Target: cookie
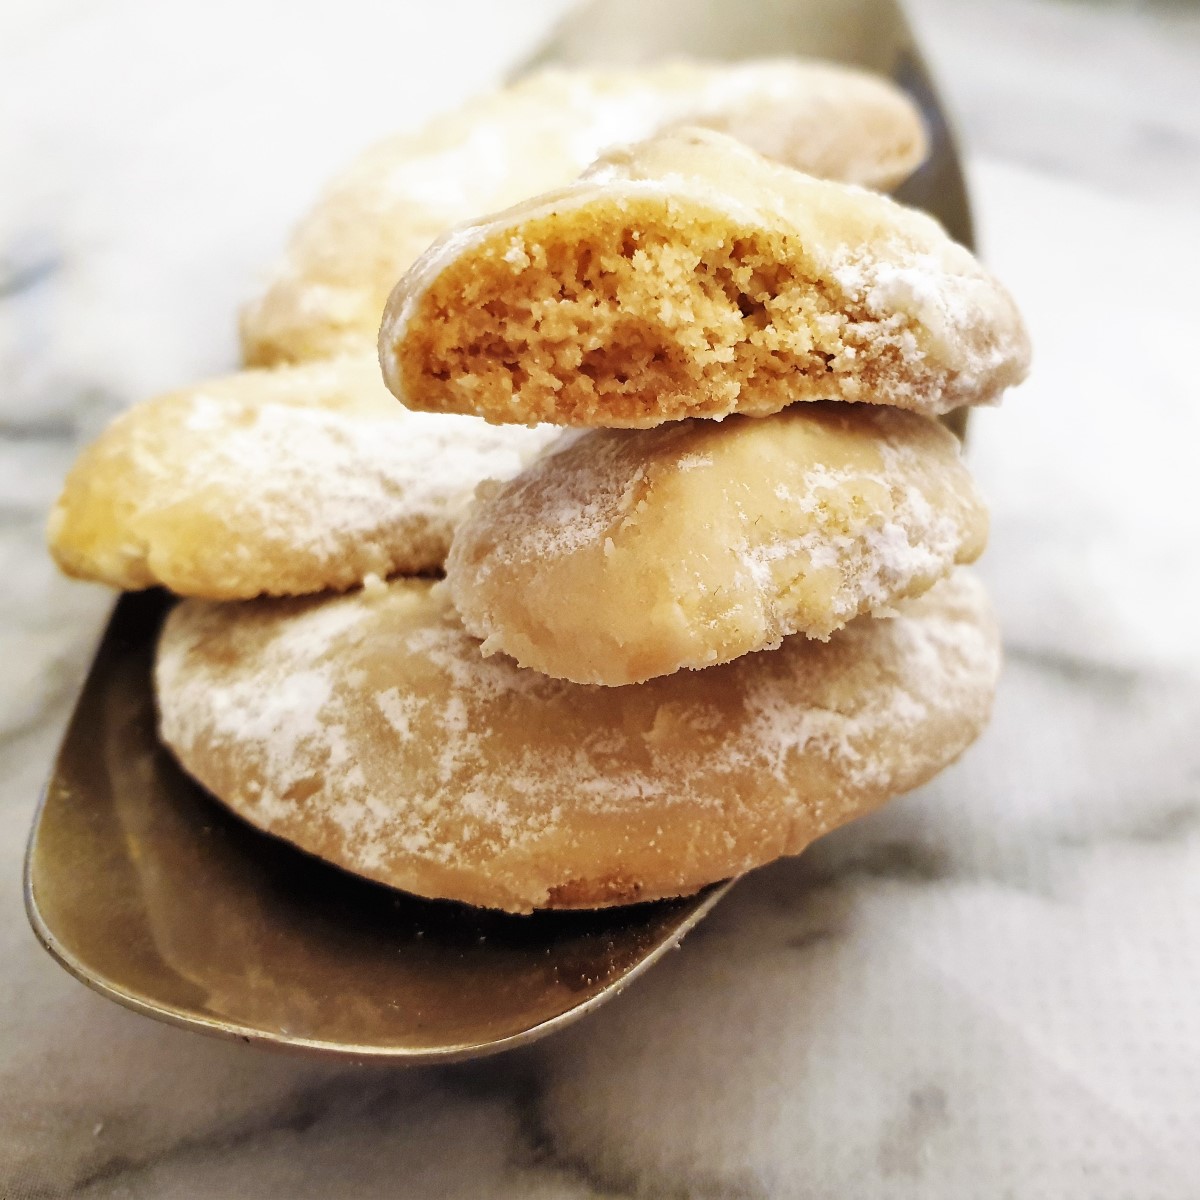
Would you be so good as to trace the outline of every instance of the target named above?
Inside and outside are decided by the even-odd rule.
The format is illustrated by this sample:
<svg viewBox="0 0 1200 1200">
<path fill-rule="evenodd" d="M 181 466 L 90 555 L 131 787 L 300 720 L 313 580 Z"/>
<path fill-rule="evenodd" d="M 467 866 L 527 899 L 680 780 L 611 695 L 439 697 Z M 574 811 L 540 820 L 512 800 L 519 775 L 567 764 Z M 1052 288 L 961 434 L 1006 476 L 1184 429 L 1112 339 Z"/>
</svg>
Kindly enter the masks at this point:
<svg viewBox="0 0 1200 1200">
<path fill-rule="evenodd" d="M 254 601 L 234 606 L 184 600 L 169 614 L 159 643 L 156 674 L 161 736 L 190 774 L 248 822 L 354 872 L 416 894 L 520 912 L 541 908 L 594 907 L 682 894 L 803 848 L 816 837 L 926 780 L 961 754 L 986 722 L 999 666 L 999 639 L 980 585 L 960 571 L 886 618 L 856 620 L 825 643 L 791 637 L 776 651 L 627 688 L 592 688 L 550 679 L 497 656 L 486 660 L 455 617 L 442 585 L 410 578 L 330 598 Z"/>
<path fill-rule="evenodd" d="M 575 183 L 448 233 L 416 261 L 389 299 L 378 344 L 386 383 L 411 409 L 473 413 L 496 422 L 547 422 L 580 426 L 647 427 L 692 416 L 765 415 L 802 400 L 835 399 L 892 405 L 931 415 L 994 400 L 1027 372 L 1028 340 L 1016 307 L 1003 287 L 931 218 L 864 189 L 815 179 L 770 162 L 733 139 L 711 132 L 684 129 L 605 155 Z"/>
<path fill-rule="evenodd" d="M 65 573 L 128 590 L 160 585 L 180 594 L 222 599 L 346 589 L 370 575 L 439 570 L 452 534 L 480 480 L 511 476 L 557 433 L 549 429 L 501 429 L 474 418 L 409 414 L 383 389 L 374 359 L 362 357 L 224 377 L 154 399 L 119 416 L 75 462 L 49 520 L 51 552 Z"/>
<path fill-rule="evenodd" d="M 484 653 L 505 652 L 523 666 L 580 683 L 622 686 L 687 668 L 703 668 L 777 645 L 793 632 L 822 640 L 857 616 L 922 592 L 960 563 L 975 560 L 986 542 L 987 513 L 959 456 L 956 438 L 934 420 L 894 409 L 835 403 L 800 404 L 771 417 L 671 423 L 652 430 L 593 430 L 572 439 L 505 484 L 485 485 L 455 537 L 446 567 L 451 595 L 468 631 L 483 639 Z"/>
<path fill-rule="evenodd" d="M 436 119 L 419 132 L 396 137 L 369 150 L 339 177 L 297 228 L 262 294 L 244 310 L 241 329 L 245 361 L 256 366 L 373 348 L 386 297 L 401 274 L 435 237 L 454 225 L 572 180 L 607 146 L 641 139 L 661 128 L 685 120 L 722 129 L 795 166 L 816 174 L 884 188 L 904 179 L 925 155 L 926 139 L 919 113 L 909 98 L 885 80 L 839 66 L 783 60 L 724 65 L 672 64 L 639 68 L 542 72 Z"/>
</svg>

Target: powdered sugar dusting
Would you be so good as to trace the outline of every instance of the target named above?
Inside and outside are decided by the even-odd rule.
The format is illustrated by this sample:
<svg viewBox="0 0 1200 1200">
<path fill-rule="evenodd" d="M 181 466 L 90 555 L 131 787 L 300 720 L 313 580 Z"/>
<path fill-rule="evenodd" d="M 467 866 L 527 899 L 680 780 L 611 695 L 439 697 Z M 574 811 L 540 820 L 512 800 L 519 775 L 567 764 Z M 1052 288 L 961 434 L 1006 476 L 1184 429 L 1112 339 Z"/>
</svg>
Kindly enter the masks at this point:
<svg viewBox="0 0 1200 1200">
<path fill-rule="evenodd" d="M 512 561 L 566 555 L 600 542 L 634 505 L 645 474 L 621 436 L 570 434 L 548 454 L 544 465 L 525 472 L 505 487 L 479 496 L 474 517 L 485 524 L 488 539 L 499 559 Z"/>
<path fill-rule="evenodd" d="M 1020 382 L 1028 368 L 1029 350 L 1026 332 L 1012 299 L 965 248 L 943 236 L 940 227 L 923 213 L 904 210 L 903 234 L 869 247 L 842 246 L 823 264 L 830 277 L 844 293 L 848 307 L 858 307 L 864 317 L 848 325 L 843 337 L 851 352 L 869 344 L 892 353 L 908 370 L 877 381 L 875 401 L 923 410 L 916 390 L 927 385 L 927 374 L 935 365 L 945 394 L 934 411 L 947 411 L 957 404 L 995 402 L 1005 388 Z"/>
<path fill-rule="evenodd" d="M 507 477 L 518 469 L 531 450 L 545 444 L 548 434 L 523 428 L 501 429 L 471 418 L 410 413 L 397 404 L 394 412 L 365 415 L 265 404 L 248 414 L 229 414 L 236 423 L 205 453 L 192 455 L 188 469 L 176 476 L 176 494 L 169 502 L 182 502 L 205 487 L 226 489 L 232 524 L 253 518 L 282 533 L 301 552 L 323 557 L 361 537 L 374 535 L 399 519 L 453 525 L 463 515 L 480 480 Z"/>
<path fill-rule="evenodd" d="M 836 467 L 821 462 L 808 468 L 799 480 L 777 483 L 773 495 L 787 506 L 782 521 L 752 525 L 741 549 L 752 587 L 763 593 L 766 605 L 774 609 L 770 625 L 774 638 L 802 630 L 800 613 L 789 612 L 787 594 L 779 591 L 781 579 L 789 589 L 806 572 L 836 571 L 841 579 L 830 601 L 832 619 L 828 628 L 813 627 L 815 636 L 824 636 L 858 614 L 886 607 L 897 597 L 923 590 L 952 569 L 971 537 L 969 526 L 981 519 L 982 510 L 964 469 L 942 445 L 933 450 L 920 438 L 909 440 L 913 418 L 870 412 L 869 416 L 881 464 L 878 470 Z M 833 520 L 825 510 L 832 496 L 861 496 L 865 487 L 875 500 L 859 508 L 852 520 Z"/>
<path fill-rule="evenodd" d="M 652 813 L 670 829 L 725 827 L 733 795 L 751 823 L 766 816 L 818 832 L 926 776 L 962 751 L 985 719 L 998 666 L 998 643 L 979 587 L 960 572 L 888 619 L 858 621 L 825 645 L 789 638 L 778 651 L 621 690 L 580 687 L 521 670 L 505 659 L 484 660 L 447 610 L 444 592 L 425 581 L 395 581 L 381 594 L 356 593 L 324 600 L 222 605 L 185 601 L 169 617 L 156 663 L 163 737 L 201 781 L 257 823 L 362 872 L 406 887 L 419 886 L 422 864 L 476 870 L 502 892 L 507 861 L 527 861 L 549 837 L 558 855 L 543 871 L 597 870 L 596 847 L 619 845 L 628 825 Z M 584 843 L 573 840 L 572 830 L 581 821 L 597 833 Z M 537 893 L 504 900 L 518 907 L 536 899 Z"/>
<path fill-rule="evenodd" d="M 437 568 L 479 482 L 512 476 L 556 436 L 556 430 L 490 426 L 478 418 L 409 413 L 384 390 L 374 360 L 363 359 L 236 376 L 156 400 L 128 412 L 101 437 L 98 454 L 119 457 L 121 469 L 108 484 L 122 498 L 121 523 L 110 535 L 154 577 L 181 591 L 218 596 L 311 591 L 357 583 L 367 574 Z M 88 493 L 80 490 L 78 504 L 88 504 Z M 181 559 L 190 575 L 179 579 Z"/>
</svg>

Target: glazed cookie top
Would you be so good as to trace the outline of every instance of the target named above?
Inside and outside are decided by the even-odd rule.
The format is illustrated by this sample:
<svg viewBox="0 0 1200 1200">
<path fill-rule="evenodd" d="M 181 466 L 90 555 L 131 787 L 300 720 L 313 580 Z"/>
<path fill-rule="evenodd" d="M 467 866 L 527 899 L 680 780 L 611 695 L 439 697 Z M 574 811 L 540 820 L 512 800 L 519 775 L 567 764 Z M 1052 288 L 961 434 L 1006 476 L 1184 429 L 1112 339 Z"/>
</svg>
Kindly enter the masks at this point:
<svg viewBox="0 0 1200 1200">
<path fill-rule="evenodd" d="M 312 358 L 373 346 L 385 300 L 398 277 L 435 237 L 453 225 L 571 181 L 607 146 L 636 140 L 684 120 L 733 133 L 769 155 L 815 174 L 884 188 L 900 181 L 923 159 L 927 142 L 919 114 L 909 98 L 886 80 L 836 65 L 782 60 L 716 65 L 677 63 L 629 69 L 546 70 L 438 118 L 417 133 L 395 137 L 367 151 L 336 180 L 300 224 L 262 294 L 247 307 L 242 318 L 243 355 L 250 366 Z"/>
<path fill-rule="evenodd" d="M 629 688 L 586 688 L 522 670 L 503 657 L 484 659 L 453 613 L 441 585 L 403 579 L 335 597 L 225 605 L 186 600 L 172 611 L 162 632 L 155 675 L 163 739 L 195 778 L 252 823 L 359 874 L 417 893 L 505 909 L 592 906 L 677 895 L 800 849 L 817 836 L 929 778 L 961 753 L 986 722 L 999 664 L 998 638 L 981 587 L 960 572 L 886 619 L 857 621 L 825 643 L 789 638 L 779 650 Z"/>
<path fill-rule="evenodd" d="M 679 130 L 605 155 L 575 183 L 446 234 L 425 252 L 398 284 L 386 308 L 379 345 L 386 383 L 405 404 L 418 410 L 477 413 L 496 423 L 545 421 L 576 426 L 646 427 L 691 416 L 764 415 L 801 400 L 838 399 L 892 405 L 936 416 L 964 405 L 992 402 L 1026 373 L 1030 347 L 1016 306 L 1002 286 L 931 218 L 862 188 L 812 178 L 766 159 L 731 138 L 704 130 Z"/>
<path fill-rule="evenodd" d="M 875 406 L 816 403 L 794 406 L 772 417 L 680 422 L 645 431 L 590 431 L 553 450 L 506 484 L 485 485 L 454 540 L 447 563 L 447 585 L 468 630 L 483 639 L 484 653 L 504 652 L 526 667 L 581 683 L 624 685 L 687 668 L 701 668 L 778 645 L 789 633 L 824 639 L 861 613 L 887 609 L 901 597 L 925 591 L 957 563 L 976 559 L 986 542 L 987 514 L 960 458 L 955 437 L 931 418 Z"/>
<path fill-rule="evenodd" d="M 411 414 L 398 405 L 380 383 L 375 359 L 361 357 L 228 376 L 150 400 L 117 417 L 73 465 L 49 521 L 50 549 L 66 573 L 129 590 L 161 585 L 180 594 L 223 599 L 303 593 L 354 586 L 368 575 L 439 570 L 456 525 L 481 479 L 510 477 L 558 431 L 493 427 L 478 419 Z"/>
</svg>

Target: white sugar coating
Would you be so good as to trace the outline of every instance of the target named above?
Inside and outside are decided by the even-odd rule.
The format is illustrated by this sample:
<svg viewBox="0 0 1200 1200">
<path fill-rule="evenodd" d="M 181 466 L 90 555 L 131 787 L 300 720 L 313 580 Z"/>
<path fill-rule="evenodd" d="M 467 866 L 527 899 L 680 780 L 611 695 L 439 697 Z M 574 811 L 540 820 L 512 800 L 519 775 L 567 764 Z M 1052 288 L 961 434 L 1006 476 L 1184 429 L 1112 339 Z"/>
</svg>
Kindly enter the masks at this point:
<svg viewBox="0 0 1200 1200">
<path fill-rule="evenodd" d="M 856 525 L 852 531 L 836 532 L 817 519 L 803 534 L 743 544 L 742 551 L 756 584 L 772 587 L 771 564 L 781 561 L 805 561 L 810 571 L 838 567 L 853 579 L 853 586 L 842 589 L 832 599 L 832 611 L 839 620 L 886 604 L 914 580 L 940 578 L 958 558 L 963 542 L 962 513 L 955 508 L 936 508 L 917 484 L 903 480 L 923 471 L 917 452 L 893 439 L 880 438 L 877 448 L 883 463 L 878 471 L 835 470 L 821 464 L 807 471 L 797 486 L 779 485 L 774 492 L 792 512 L 817 518 L 828 495 L 867 482 L 889 493 L 889 513 L 872 525 Z"/>
<path fill-rule="evenodd" d="M 887 188 L 906 176 L 923 158 L 927 138 L 913 101 L 886 80 L 831 64 L 765 60 L 730 64 L 669 63 L 629 69 L 547 70 L 435 119 L 421 131 L 392 138 L 368 150 L 337 179 L 297 229 L 264 294 L 243 313 L 243 338 L 247 362 L 258 365 L 323 357 L 370 346 L 389 290 L 421 251 L 451 226 L 571 181 L 606 148 L 635 141 L 685 120 L 722 129 L 759 146 L 765 153 L 814 173 Z M 510 250 L 518 261 L 522 248 L 514 243 Z"/>
<path fill-rule="evenodd" d="M 942 230 L 932 218 L 913 212 L 908 240 L 869 248 L 845 247 L 821 265 L 842 290 L 847 306 L 861 306 L 871 318 L 872 336 L 878 346 L 888 346 L 902 359 L 936 358 L 954 374 L 954 391 L 961 397 L 971 396 L 974 403 L 997 403 L 1004 387 L 1021 381 L 1027 368 L 1029 352 L 1025 333 L 1010 298 L 987 277 L 967 249 L 938 235 Z M 885 376 L 874 384 L 879 402 L 913 407 L 910 390 L 904 383 Z M 936 246 L 936 252 L 913 251 L 913 240 L 922 223 L 930 230 L 923 241 Z"/>
<path fill-rule="evenodd" d="M 186 600 L 171 613 L 161 636 L 156 672 L 162 737 L 192 774 L 247 820 L 354 871 L 417 892 L 517 910 L 677 894 L 800 848 L 818 834 L 923 781 L 959 754 L 986 720 L 999 663 L 998 639 L 980 586 L 960 571 L 885 619 L 860 618 L 824 644 L 792 637 L 774 652 L 629 688 L 593 688 L 549 679 L 500 657 L 483 658 L 448 606 L 444 589 L 424 580 L 397 580 L 378 590 L 321 599 L 218 604 Z"/>
<path fill-rule="evenodd" d="M 651 430 L 595 430 L 558 447 L 508 482 L 483 489 L 456 535 L 446 566 L 447 585 L 467 629 L 482 639 L 485 653 L 504 652 L 526 667 L 575 682 L 620 686 L 687 668 L 702 668 L 776 645 L 792 632 L 823 639 L 858 615 L 927 589 L 958 563 L 977 558 L 986 540 L 986 514 L 949 432 L 927 417 L 880 406 L 833 403 L 797 404 L 769 417 L 669 423 Z"/>
<path fill-rule="evenodd" d="M 480 481 L 510 477 L 556 436 L 555 429 L 498 428 L 470 417 L 415 415 L 402 407 L 383 389 L 374 359 L 362 357 L 228 377 L 150 401 L 120 416 L 76 464 L 50 522 L 53 548 L 68 571 L 130 589 L 159 583 L 181 593 L 221 599 L 352 587 L 370 575 L 439 570 L 453 532 Z"/>
<path fill-rule="evenodd" d="M 227 403 L 201 395 L 192 402 L 188 428 L 203 412 L 221 439 L 195 446 L 181 469 L 162 476 L 161 504 L 183 504 L 206 488 L 228 488 L 224 501 L 232 527 L 256 520 L 292 543 L 298 554 L 329 555 L 353 538 L 373 538 L 400 519 L 427 522 L 449 531 L 463 515 L 480 481 L 507 478 L 558 432 L 552 430 L 502 429 L 468 417 L 410 413 L 394 402 L 371 415 L 267 403 L 248 411 L 230 410 Z M 159 473 L 153 451 L 134 460 L 143 470 Z"/>
</svg>

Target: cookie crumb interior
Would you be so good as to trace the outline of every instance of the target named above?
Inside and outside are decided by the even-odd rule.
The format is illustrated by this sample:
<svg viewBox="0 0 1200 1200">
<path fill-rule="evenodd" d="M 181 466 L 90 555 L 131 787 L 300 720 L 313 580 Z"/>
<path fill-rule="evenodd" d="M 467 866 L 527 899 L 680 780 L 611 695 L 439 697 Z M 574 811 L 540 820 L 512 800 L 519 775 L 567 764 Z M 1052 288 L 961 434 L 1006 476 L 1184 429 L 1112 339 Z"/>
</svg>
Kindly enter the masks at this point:
<svg viewBox="0 0 1200 1200">
<path fill-rule="evenodd" d="M 751 226 L 732 230 L 729 216 L 698 205 L 619 197 L 538 216 L 471 249 L 442 271 L 422 298 L 397 350 L 408 405 L 415 408 L 478 412 L 495 421 L 551 420 L 562 424 L 640 427 L 684 416 L 721 416 L 733 410 L 772 412 L 797 399 L 871 399 L 874 368 L 896 355 L 896 345 L 863 336 L 862 323 L 877 325 L 838 288 L 809 268 L 795 235 Z"/>
</svg>

